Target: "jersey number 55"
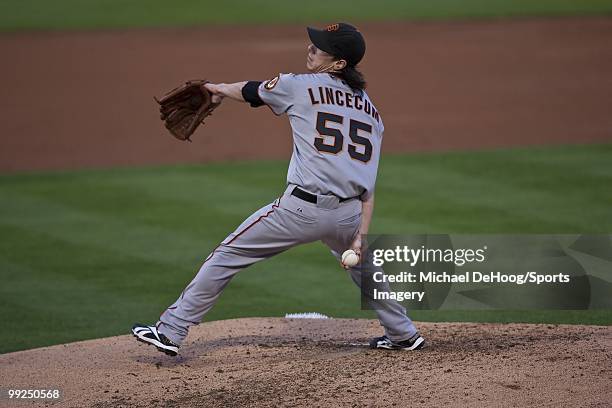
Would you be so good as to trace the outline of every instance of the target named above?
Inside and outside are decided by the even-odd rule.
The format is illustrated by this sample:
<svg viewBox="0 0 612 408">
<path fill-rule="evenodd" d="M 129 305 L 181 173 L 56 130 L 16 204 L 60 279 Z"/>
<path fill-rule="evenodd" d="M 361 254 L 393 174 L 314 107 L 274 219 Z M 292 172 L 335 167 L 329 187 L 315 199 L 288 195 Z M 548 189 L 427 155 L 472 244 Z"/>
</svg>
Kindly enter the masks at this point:
<svg viewBox="0 0 612 408">
<path fill-rule="evenodd" d="M 343 150 L 344 142 L 344 136 L 340 129 L 327 127 L 328 121 L 342 125 L 345 117 L 325 112 L 318 112 L 316 125 L 316 129 L 320 136 L 315 138 L 314 145 L 318 151 L 325 153 L 338 154 Z M 358 134 L 360 131 L 369 135 L 371 134 L 372 126 L 367 124 L 350 118 L 349 127 L 349 136 L 352 142 L 348 144 L 348 154 L 353 159 L 366 163 L 371 159 L 373 147 L 369 139 Z M 325 136 L 333 137 L 333 144 L 325 143 Z"/>
</svg>

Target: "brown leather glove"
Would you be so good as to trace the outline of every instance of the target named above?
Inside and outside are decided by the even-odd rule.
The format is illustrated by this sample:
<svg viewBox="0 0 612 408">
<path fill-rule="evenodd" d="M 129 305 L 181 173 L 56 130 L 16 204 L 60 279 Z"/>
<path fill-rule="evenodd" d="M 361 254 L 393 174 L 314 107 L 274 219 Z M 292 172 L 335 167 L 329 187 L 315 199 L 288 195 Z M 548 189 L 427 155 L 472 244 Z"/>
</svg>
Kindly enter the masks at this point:
<svg viewBox="0 0 612 408">
<path fill-rule="evenodd" d="M 191 142 L 190 137 L 207 116 L 211 114 L 214 109 L 218 107 L 220 103 L 212 103 L 212 94 L 203 86 L 210 81 L 202 80 L 192 80 L 170 91 L 160 99 L 154 98 L 160 105 L 160 119 L 165 122 L 165 126 L 174 137 L 182 141 L 189 140 Z"/>
</svg>

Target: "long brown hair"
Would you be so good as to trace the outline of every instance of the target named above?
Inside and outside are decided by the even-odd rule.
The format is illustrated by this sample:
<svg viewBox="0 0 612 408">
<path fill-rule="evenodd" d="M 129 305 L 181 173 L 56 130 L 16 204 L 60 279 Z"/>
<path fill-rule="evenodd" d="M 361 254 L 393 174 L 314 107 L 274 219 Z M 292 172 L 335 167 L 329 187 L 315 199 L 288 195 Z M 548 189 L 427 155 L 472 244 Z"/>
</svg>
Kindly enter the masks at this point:
<svg viewBox="0 0 612 408">
<path fill-rule="evenodd" d="M 363 90 L 366 88 L 367 84 L 365 79 L 363 73 L 358 70 L 355 66 L 350 66 L 348 65 L 340 71 L 331 73 L 335 76 L 342 80 L 354 91 Z"/>
</svg>

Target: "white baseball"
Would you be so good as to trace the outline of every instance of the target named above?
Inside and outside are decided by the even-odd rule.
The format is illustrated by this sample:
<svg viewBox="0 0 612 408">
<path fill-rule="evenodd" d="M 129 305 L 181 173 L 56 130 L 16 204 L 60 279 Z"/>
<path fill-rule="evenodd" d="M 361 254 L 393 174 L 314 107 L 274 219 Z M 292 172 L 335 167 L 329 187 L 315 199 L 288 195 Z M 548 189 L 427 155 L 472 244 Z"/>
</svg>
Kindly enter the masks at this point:
<svg viewBox="0 0 612 408">
<path fill-rule="evenodd" d="M 350 249 L 347 249 L 342 255 L 342 264 L 349 267 L 353 267 L 359 263 L 359 256 L 354 250 Z"/>
</svg>

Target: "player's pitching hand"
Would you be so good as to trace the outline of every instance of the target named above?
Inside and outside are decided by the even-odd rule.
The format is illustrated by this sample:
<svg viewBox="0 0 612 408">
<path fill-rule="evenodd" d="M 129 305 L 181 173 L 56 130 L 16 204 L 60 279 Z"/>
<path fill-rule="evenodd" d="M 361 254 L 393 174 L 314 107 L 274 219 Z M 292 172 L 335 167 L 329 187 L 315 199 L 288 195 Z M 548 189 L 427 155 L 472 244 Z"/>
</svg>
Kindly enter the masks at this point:
<svg viewBox="0 0 612 408">
<path fill-rule="evenodd" d="M 350 249 L 354 251 L 360 258 L 361 256 L 361 247 L 362 243 L 361 234 L 358 234 L 349 248 Z M 347 270 L 351 267 L 350 266 L 344 265 L 341 261 L 340 263 L 341 267 L 342 267 L 346 270 Z"/>
</svg>

